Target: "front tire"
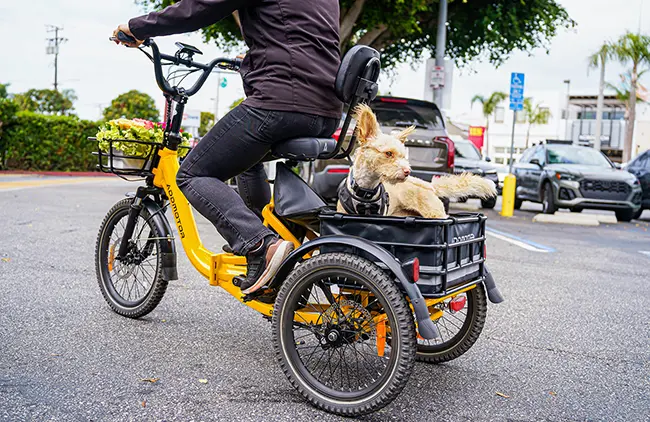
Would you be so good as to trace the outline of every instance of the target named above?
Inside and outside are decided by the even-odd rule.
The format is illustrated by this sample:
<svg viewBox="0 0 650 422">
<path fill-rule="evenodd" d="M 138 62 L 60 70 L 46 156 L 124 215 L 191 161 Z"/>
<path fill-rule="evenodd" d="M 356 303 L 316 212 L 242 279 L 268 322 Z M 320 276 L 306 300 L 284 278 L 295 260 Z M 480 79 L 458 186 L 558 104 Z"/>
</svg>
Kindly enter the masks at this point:
<svg viewBox="0 0 650 422">
<path fill-rule="evenodd" d="M 616 217 L 618 221 L 629 222 L 634 218 L 638 218 L 639 217 L 635 217 L 635 212 L 631 209 L 627 209 L 623 210 L 616 210 L 615 213 Z"/>
<path fill-rule="evenodd" d="M 168 282 L 162 278 L 162 250 L 163 234 L 158 231 L 147 210 L 144 206 L 138 215 L 127 255 L 121 260 L 117 257 L 124 228 L 128 219 L 128 215 L 133 199 L 127 198 L 120 201 L 111 208 L 101 225 L 96 245 L 95 261 L 98 283 L 104 298 L 113 311 L 125 317 L 138 318 L 151 312 L 160 302 L 166 290 Z"/>
<path fill-rule="evenodd" d="M 555 202 L 554 194 L 552 186 L 550 182 L 546 182 L 543 186 L 542 191 L 542 196 L 543 214 L 554 214 L 558 209 L 558 208 Z"/>
<path fill-rule="evenodd" d="M 489 209 L 493 209 L 495 206 L 497 202 L 497 198 L 495 197 L 487 199 L 481 199 L 481 202 L 482 208 Z"/>
<path fill-rule="evenodd" d="M 416 350 L 415 327 L 411 311 L 403 295 L 389 276 L 373 263 L 358 256 L 342 253 L 328 253 L 309 259 L 298 266 L 284 282 L 277 297 L 273 313 L 273 338 L 276 355 L 283 371 L 295 389 L 313 405 L 328 412 L 349 417 L 371 413 L 391 403 L 403 389 L 413 369 Z"/>
</svg>

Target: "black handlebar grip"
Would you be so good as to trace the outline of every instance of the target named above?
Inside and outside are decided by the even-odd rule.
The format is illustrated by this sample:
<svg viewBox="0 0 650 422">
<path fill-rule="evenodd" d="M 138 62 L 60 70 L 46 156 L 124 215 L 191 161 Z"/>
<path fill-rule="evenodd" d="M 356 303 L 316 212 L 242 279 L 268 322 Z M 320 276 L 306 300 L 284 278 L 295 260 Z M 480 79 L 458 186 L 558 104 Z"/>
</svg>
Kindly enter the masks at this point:
<svg viewBox="0 0 650 422">
<path fill-rule="evenodd" d="M 137 41 L 134 37 L 130 36 L 124 32 L 122 31 L 118 31 L 117 38 L 118 41 L 125 43 L 136 43 Z"/>
</svg>

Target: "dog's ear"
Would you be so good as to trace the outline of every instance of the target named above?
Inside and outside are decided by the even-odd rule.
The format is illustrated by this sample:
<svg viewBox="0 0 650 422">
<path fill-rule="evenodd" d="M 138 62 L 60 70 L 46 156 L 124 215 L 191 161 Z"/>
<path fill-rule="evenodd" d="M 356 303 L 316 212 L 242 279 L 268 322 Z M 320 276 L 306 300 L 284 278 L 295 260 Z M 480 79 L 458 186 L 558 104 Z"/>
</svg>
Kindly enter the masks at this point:
<svg viewBox="0 0 650 422">
<path fill-rule="evenodd" d="M 415 131 L 416 127 L 415 126 L 411 126 L 396 134 L 396 137 L 404 144 L 407 139 L 408 135 Z"/>
<path fill-rule="evenodd" d="M 357 122 L 357 133 L 360 143 L 364 144 L 367 140 L 375 138 L 379 132 L 380 128 L 375 115 L 369 106 L 365 104 L 359 104 L 354 110 L 355 119 Z"/>
</svg>

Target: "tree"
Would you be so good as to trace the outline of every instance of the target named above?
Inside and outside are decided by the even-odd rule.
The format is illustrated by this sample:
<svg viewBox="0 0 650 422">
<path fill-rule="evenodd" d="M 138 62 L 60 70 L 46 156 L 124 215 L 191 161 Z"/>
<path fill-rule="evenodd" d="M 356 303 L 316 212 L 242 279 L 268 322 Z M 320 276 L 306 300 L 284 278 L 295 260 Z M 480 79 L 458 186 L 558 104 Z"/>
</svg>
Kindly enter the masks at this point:
<svg viewBox="0 0 650 422">
<path fill-rule="evenodd" d="M 43 114 L 56 114 L 67 115 L 72 114 L 73 106 L 73 102 L 76 101 L 77 97 L 73 90 L 65 90 L 61 92 L 50 89 L 31 89 L 23 93 L 14 95 L 14 100 L 21 111 L 30 111 Z"/>
<path fill-rule="evenodd" d="M 238 106 L 239 105 L 244 101 L 244 99 L 243 97 L 236 100 L 230 105 L 229 109 L 231 110 Z"/>
<path fill-rule="evenodd" d="M 158 109 L 156 108 L 154 99 L 147 94 L 136 90 L 132 90 L 120 95 L 112 101 L 110 106 L 105 109 L 103 114 L 105 120 L 110 120 L 122 118 L 132 119 L 137 118 L 154 121 L 158 121 L 160 116 Z"/>
<path fill-rule="evenodd" d="M 589 68 L 600 68 L 599 92 L 597 102 L 597 108 L 596 112 L 597 116 L 596 123 L 596 130 L 594 144 L 594 148 L 599 151 L 601 150 L 602 119 L 604 104 L 605 73 L 605 70 L 607 59 L 609 52 L 609 45 L 605 44 L 600 47 L 601 48 L 589 57 Z"/>
<path fill-rule="evenodd" d="M 214 124 L 214 113 L 206 112 L 202 111 L 200 115 L 200 126 L 198 132 L 199 132 L 199 136 L 203 137 L 211 128 Z"/>
<path fill-rule="evenodd" d="M 633 65 L 630 71 L 629 116 L 626 128 L 626 134 L 624 143 L 622 160 L 626 162 L 630 160 L 631 156 L 636 114 L 637 90 L 639 76 L 643 71 L 643 65 L 650 65 L 650 36 L 628 32 L 613 42 L 606 42 L 605 55 L 607 59 L 615 60 L 624 65 L 629 64 Z"/>
<path fill-rule="evenodd" d="M 8 88 L 9 84 L 4 84 L 0 83 L 0 99 L 4 99 L 8 98 L 9 94 L 8 93 Z"/>
<path fill-rule="evenodd" d="M 604 83 L 607 88 L 614 91 L 616 98 L 620 101 L 624 103 L 625 107 L 625 114 L 624 119 L 629 122 L 631 104 L 630 100 L 631 96 L 631 89 L 626 81 L 625 75 L 621 75 L 621 85 L 617 86 L 608 82 Z M 640 94 L 642 87 L 639 83 L 635 89 L 636 97 L 636 102 L 648 103 L 647 99 Z M 643 71 L 638 73 L 639 79 L 647 71 Z"/>
<path fill-rule="evenodd" d="M 527 149 L 529 145 L 529 138 L 531 127 L 535 125 L 547 124 L 551 116 L 549 108 L 545 107 L 541 107 L 540 103 L 533 105 L 533 101 L 532 98 L 525 98 L 523 107 L 528 123 L 528 128 L 527 130 L 525 148 Z"/>
<path fill-rule="evenodd" d="M 449 3 L 448 14 L 447 55 L 461 64 L 480 58 L 486 58 L 495 65 L 500 65 L 514 50 L 529 51 L 539 47 L 546 48 L 559 29 L 574 27 L 575 23 L 555 0 L 457 0 Z M 422 58 L 424 54 L 435 50 L 439 0 L 340 0 L 340 28 L 342 53 L 355 44 L 369 45 L 382 53 L 383 67 L 388 68 L 402 62 L 414 62 Z M 243 45 L 236 15 L 202 29 L 206 41 L 213 40 L 221 48 L 240 51 Z M 176 0 L 135 0 L 146 8 L 161 9 L 176 2 Z"/>
<path fill-rule="evenodd" d="M 492 93 L 489 97 L 485 97 L 480 95 L 476 95 L 472 98 L 471 103 L 472 106 L 475 102 L 479 102 L 482 106 L 482 113 L 486 120 L 485 137 L 485 151 L 486 157 L 489 153 L 489 121 L 490 117 L 494 112 L 498 104 L 508 98 L 508 96 L 506 93 L 497 91 Z"/>
</svg>

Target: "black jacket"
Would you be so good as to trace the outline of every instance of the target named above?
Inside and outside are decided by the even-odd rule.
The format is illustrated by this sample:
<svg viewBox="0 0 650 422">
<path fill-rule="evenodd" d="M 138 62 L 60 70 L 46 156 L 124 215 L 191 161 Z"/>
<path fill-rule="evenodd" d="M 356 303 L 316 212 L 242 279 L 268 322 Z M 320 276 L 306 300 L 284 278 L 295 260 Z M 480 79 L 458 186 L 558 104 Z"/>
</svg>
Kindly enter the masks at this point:
<svg viewBox="0 0 650 422">
<path fill-rule="evenodd" d="M 334 92 L 334 82 L 340 61 L 339 36 L 339 0 L 183 0 L 158 12 L 154 12 L 130 20 L 129 26 L 134 36 L 142 40 L 148 38 L 194 31 L 218 22 L 238 9 L 245 41 L 249 48 L 240 71 L 247 97 L 244 103 L 250 106 L 270 110 L 294 111 L 328 117 L 341 118 L 342 106 Z"/>
</svg>

